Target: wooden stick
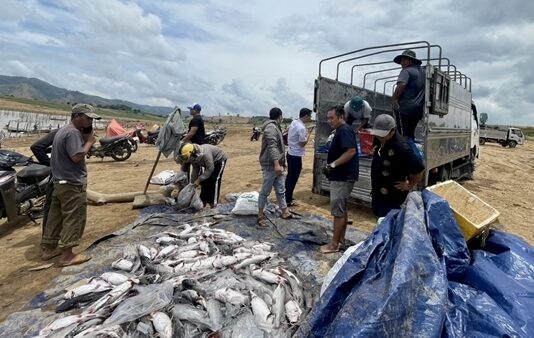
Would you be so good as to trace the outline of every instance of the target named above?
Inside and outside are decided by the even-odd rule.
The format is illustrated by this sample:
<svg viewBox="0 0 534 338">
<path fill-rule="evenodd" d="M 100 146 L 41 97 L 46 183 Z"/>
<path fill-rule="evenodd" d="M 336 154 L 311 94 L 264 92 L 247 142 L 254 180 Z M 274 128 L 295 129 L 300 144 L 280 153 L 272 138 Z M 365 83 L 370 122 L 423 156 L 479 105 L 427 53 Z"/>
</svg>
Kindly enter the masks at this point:
<svg viewBox="0 0 534 338">
<path fill-rule="evenodd" d="M 158 151 L 158 153 L 153 167 L 151 171 L 144 189 L 143 194 L 146 194 L 147 191 L 150 183 L 150 181 L 153 175 L 160 158 L 161 154 L 161 151 Z"/>
</svg>

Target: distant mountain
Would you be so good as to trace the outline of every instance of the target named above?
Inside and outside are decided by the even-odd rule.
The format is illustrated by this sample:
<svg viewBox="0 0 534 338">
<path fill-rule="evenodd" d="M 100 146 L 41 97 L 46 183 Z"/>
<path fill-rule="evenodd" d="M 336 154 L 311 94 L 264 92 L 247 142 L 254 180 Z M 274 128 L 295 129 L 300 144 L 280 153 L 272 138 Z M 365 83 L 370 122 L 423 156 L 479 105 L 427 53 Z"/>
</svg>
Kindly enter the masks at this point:
<svg viewBox="0 0 534 338">
<path fill-rule="evenodd" d="M 143 112 L 161 115 L 166 115 L 173 109 L 170 107 L 162 107 L 136 104 L 132 102 L 116 99 L 106 99 L 98 96 L 90 95 L 79 92 L 57 87 L 39 79 L 13 76 L 8 76 L 0 75 L 0 95 L 10 96 L 11 95 L 18 98 L 35 99 L 39 100 L 65 104 L 82 103 L 88 103 L 93 105 L 108 106 L 115 106 L 124 105 Z"/>
</svg>

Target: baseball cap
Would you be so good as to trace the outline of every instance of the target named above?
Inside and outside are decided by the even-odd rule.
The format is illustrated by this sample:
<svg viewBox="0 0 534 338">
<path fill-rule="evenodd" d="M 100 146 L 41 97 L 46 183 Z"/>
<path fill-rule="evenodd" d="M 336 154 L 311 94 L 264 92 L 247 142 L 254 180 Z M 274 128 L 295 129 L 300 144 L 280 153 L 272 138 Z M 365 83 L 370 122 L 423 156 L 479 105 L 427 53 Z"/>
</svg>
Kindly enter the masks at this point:
<svg viewBox="0 0 534 338">
<path fill-rule="evenodd" d="M 72 114 L 83 114 L 93 119 L 101 119 L 101 117 L 95 113 L 95 110 L 93 106 L 89 104 L 76 104 L 72 109 Z"/>
<path fill-rule="evenodd" d="M 193 105 L 187 107 L 188 109 L 198 111 L 196 112 L 200 112 L 202 108 L 201 108 L 200 104 L 196 103 L 191 104 Z"/>
<path fill-rule="evenodd" d="M 350 106 L 354 111 L 358 111 L 359 110 L 364 106 L 363 99 L 363 98 L 359 96 L 355 96 L 351 98 L 350 102 Z"/>
<path fill-rule="evenodd" d="M 379 115 L 375 118 L 373 127 L 370 134 L 380 137 L 385 137 L 390 131 L 396 127 L 396 123 L 394 118 L 390 115 L 386 114 L 383 114 Z"/>
</svg>

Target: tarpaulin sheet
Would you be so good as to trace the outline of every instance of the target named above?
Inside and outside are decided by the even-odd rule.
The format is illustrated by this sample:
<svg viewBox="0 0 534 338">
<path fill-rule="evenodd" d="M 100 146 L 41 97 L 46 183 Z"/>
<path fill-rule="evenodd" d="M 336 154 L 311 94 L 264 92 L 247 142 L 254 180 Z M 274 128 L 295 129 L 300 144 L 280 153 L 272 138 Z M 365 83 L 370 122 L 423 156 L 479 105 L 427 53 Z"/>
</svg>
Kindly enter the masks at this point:
<svg viewBox="0 0 534 338">
<path fill-rule="evenodd" d="M 350 256 L 297 332 L 297 336 L 312 337 L 486 337 L 491 336 L 534 337 L 534 249 L 529 244 L 515 236 L 498 231 L 491 231 L 484 248 L 469 251 L 446 201 L 431 192 L 411 193 L 404 209 L 390 213 L 377 227 L 372 235 Z"/>
<path fill-rule="evenodd" d="M 115 136 L 122 135 L 126 134 L 126 129 L 119 124 L 115 119 L 112 119 L 110 123 L 108 125 L 106 129 L 106 137 L 111 137 Z"/>
</svg>

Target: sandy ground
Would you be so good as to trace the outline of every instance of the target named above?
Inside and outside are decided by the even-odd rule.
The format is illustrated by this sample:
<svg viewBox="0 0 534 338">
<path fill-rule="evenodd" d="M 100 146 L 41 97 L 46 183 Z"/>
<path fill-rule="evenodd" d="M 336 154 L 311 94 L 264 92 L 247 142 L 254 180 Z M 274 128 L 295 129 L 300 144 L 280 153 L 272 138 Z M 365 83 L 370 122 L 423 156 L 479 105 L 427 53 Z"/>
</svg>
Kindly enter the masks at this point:
<svg viewBox="0 0 534 338">
<path fill-rule="evenodd" d="M 474 180 L 461 183 L 501 212 L 500 226 L 510 232 L 521 236 L 534 244 L 534 234 L 530 229 L 530 223 L 534 216 L 534 209 L 531 201 L 534 200 L 534 184 L 531 177 L 534 172 L 534 144 L 528 143 L 513 150 L 490 144 L 483 146 L 481 156 Z M 47 287 L 50 281 L 60 273 L 61 269 L 55 266 L 45 270 L 30 273 L 27 269 L 42 264 L 39 258 L 39 242 L 41 231 L 40 224 L 8 224 L 4 221 L 0 221 L 0 247 L 3 248 L 0 260 L 0 320 L 19 309 L 34 296 Z M 111 159 L 88 159 L 89 189 L 102 193 L 110 193 L 139 191 L 143 189 L 157 153 L 155 146 L 141 145 L 136 153 L 126 162 L 116 162 Z M 259 189 L 261 177 L 258 161 L 260 142 L 249 142 L 251 127 L 229 128 L 227 137 L 221 145 L 228 155 L 229 159 L 224 175 L 221 195 L 231 192 L 253 191 Z M 124 226 L 136 218 L 138 212 L 133 210 L 130 203 L 99 206 L 89 206 L 87 227 L 80 247 L 81 251 L 99 238 Z M 311 194 L 312 174 L 311 144 L 304 162 L 304 168 L 295 192 L 295 198 L 301 203 L 295 210 L 301 212 L 313 212 L 328 216 L 328 197 Z M 354 205 L 350 209 L 350 218 L 354 220 L 354 226 L 362 230 L 371 232 L 376 220 L 368 208 Z M 36 137 L 8 140 L 1 144 L 3 148 L 15 150 L 30 155 L 29 146 Z M 172 158 L 167 159 L 162 158 L 155 172 L 167 169 L 178 169 Z"/>
</svg>

